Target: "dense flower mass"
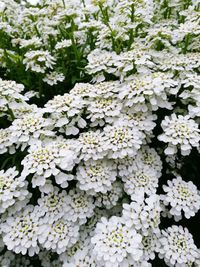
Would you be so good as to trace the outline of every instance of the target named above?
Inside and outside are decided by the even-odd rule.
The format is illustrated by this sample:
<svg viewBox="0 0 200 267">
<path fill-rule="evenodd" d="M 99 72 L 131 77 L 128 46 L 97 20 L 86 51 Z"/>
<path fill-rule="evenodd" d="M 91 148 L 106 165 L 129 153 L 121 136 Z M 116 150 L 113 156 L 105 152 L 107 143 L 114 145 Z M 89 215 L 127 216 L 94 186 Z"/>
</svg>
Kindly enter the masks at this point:
<svg viewBox="0 0 200 267">
<path fill-rule="evenodd" d="M 198 191 L 196 187 L 191 181 L 187 182 L 183 181 L 181 177 L 180 176 L 170 181 L 168 179 L 168 186 L 163 185 L 163 190 L 164 190 L 166 194 L 165 195 L 161 195 L 161 198 L 166 206 L 170 205 L 170 211 L 169 209 L 170 214 L 174 216 L 176 220 L 178 220 L 182 218 L 182 211 L 183 211 L 185 218 L 189 218 L 196 215 L 195 214 L 200 208 L 200 191 Z"/>
<path fill-rule="evenodd" d="M 180 115 L 176 116 L 176 114 L 172 114 L 171 118 L 167 117 L 162 121 L 161 125 L 164 131 L 164 133 L 159 136 L 159 140 L 164 141 L 162 142 L 168 143 L 168 147 L 165 149 L 165 153 L 168 154 L 173 154 L 177 152 L 177 145 L 181 150 L 181 154 L 184 155 L 188 155 L 190 152 L 192 147 L 197 147 L 199 146 L 200 136 L 199 132 L 198 125 L 193 119 L 190 119 L 189 115 L 185 116 Z"/>
<path fill-rule="evenodd" d="M 184 266 L 191 266 L 196 260 L 199 256 L 199 253 L 196 246 L 195 246 L 192 235 L 189 232 L 187 228 L 184 228 L 181 226 L 172 225 L 174 226 L 167 228 L 168 229 L 162 231 L 162 234 L 159 240 L 161 246 L 159 252 L 159 256 L 164 259 L 168 266 L 177 266 L 175 267 Z"/>
<path fill-rule="evenodd" d="M 132 263 L 134 260 L 138 261 L 143 251 L 139 249 L 139 245 L 141 241 L 141 235 L 137 234 L 135 229 L 130 229 L 121 222 L 121 218 L 115 217 L 111 217 L 109 221 L 103 217 L 101 222 L 98 223 L 95 232 L 94 237 L 90 240 L 94 245 L 93 253 L 96 255 L 97 261 L 103 261 L 104 266 L 123 266 L 124 262 L 128 264 Z"/>
<path fill-rule="evenodd" d="M 0 187 L 0 267 L 150 267 L 154 266 L 185 267 L 200 267 L 199 221 L 200 199 L 199 161 L 200 157 L 200 41 L 200 3 L 196 0 L 24 0 L 0 0 Z"/>
</svg>

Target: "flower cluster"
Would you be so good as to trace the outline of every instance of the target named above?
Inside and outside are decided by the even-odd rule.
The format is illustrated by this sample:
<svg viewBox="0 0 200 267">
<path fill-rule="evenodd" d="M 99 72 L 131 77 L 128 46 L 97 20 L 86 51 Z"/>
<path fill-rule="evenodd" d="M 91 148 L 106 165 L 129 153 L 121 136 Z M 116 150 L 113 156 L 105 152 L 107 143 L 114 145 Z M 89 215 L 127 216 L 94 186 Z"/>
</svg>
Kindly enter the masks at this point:
<svg viewBox="0 0 200 267">
<path fill-rule="evenodd" d="M 167 155 L 169 154 L 173 154 L 177 152 L 177 148 L 180 148 L 182 156 L 183 155 L 188 155 L 193 147 L 197 147 L 199 146 L 200 136 L 199 132 L 198 125 L 194 120 L 189 117 L 189 115 L 184 116 L 180 115 L 176 116 L 176 114 L 172 114 L 171 117 L 166 116 L 164 120 L 162 121 L 161 125 L 163 129 L 164 133 L 158 136 L 158 139 L 163 142 L 168 143 L 168 147 L 164 150 Z"/>
<path fill-rule="evenodd" d="M 182 210 L 183 212 L 185 217 L 189 219 L 190 217 L 195 216 L 195 214 L 200 208 L 200 191 L 198 191 L 197 187 L 191 182 L 184 182 L 180 176 L 170 181 L 171 180 L 167 180 L 168 186 L 163 185 L 163 190 L 164 190 L 166 194 L 165 195 L 161 195 L 161 199 L 166 206 L 170 205 L 170 208 L 169 213 L 174 216 L 177 221 L 181 219 L 182 217 Z"/>
<path fill-rule="evenodd" d="M 162 234 L 159 240 L 161 246 L 159 250 L 159 257 L 164 258 L 164 259 L 168 266 L 177 266 L 175 267 L 184 266 L 192 266 L 192 265 L 196 260 L 199 256 L 199 253 L 196 246 L 195 245 L 192 236 L 189 232 L 187 228 L 184 228 L 181 226 L 172 225 L 174 226 L 167 228 L 168 229 L 162 231 Z"/>
<path fill-rule="evenodd" d="M 0 266 L 5 267 L 37 266 L 48 267 L 147 267 L 164 265 L 179 267 L 200 267 L 200 252 L 198 241 L 198 233 L 193 225 L 199 221 L 200 199 L 199 175 L 200 133 L 199 125 L 200 119 L 200 46 L 199 42 L 200 28 L 200 6 L 197 0 L 37 0 L 35 5 L 28 1 L 0 0 L 0 156 Z"/>
</svg>

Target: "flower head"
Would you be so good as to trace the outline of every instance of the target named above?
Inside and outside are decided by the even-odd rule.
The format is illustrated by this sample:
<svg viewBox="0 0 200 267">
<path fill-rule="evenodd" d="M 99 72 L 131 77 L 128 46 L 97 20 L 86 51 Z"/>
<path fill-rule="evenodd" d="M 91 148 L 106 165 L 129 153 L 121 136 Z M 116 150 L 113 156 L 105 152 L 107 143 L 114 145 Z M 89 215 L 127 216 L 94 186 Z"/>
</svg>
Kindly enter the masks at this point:
<svg viewBox="0 0 200 267">
<path fill-rule="evenodd" d="M 97 261 L 103 262 L 105 267 L 112 266 L 122 266 L 123 262 L 129 257 L 137 261 L 142 256 L 142 252 L 139 248 L 142 238 L 133 228 L 131 229 L 124 225 L 120 217 L 113 216 L 108 221 L 104 216 L 101 220 L 96 226 L 95 233 L 91 240 L 94 245 L 93 252 L 96 257 Z"/>
<path fill-rule="evenodd" d="M 191 181 L 187 182 L 183 181 L 181 177 L 179 175 L 178 177 L 173 179 L 172 181 L 168 180 L 167 182 L 168 186 L 164 185 L 163 188 L 164 192 L 165 190 L 165 195 L 161 195 L 161 199 L 166 206 L 170 205 L 169 213 L 174 216 L 176 221 L 180 220 L 182 217 L 182 213 L 183 211 L 185 217 L 188 219 L 196 214 L 200 208 L 200 193 L 197 188 Z"/>
<path fill-rule="evenodd" d="M 168 143 L 168 147 L 165 149 L 165 153 L 168 154 L 174 154 L 177 152 L 177 148 L 180 148 L 182 156 L 183 155 L 188 155 L 193 147 L 197 147 L 199 146 L 200 136 L 198 126 L 198 124 L 192 119 L 187 115 L 185 116 L 173 114 L 169 117 L 167 115 L 163 121 L 162 121 L 161 125 L 164 131 L 165 132 L 158 136 L 158 139 L 163 142 Z"/>
<path fill-rule="evenodd" d="M 174 225 L 171 227 L 166 228 L 168 229 L 162 230 L 162 234 L 159 240 L 161 246 L 159 250 L 159 257 L 164 259 L 167 265 L 177 267 L 182 266 L 184 267 L 189 266 L 188 264 L 194 263 L 198 257 L 198 253 L 197 248 L 194 243 L 192 235 L 189 232 L 187 228 L 183 228 L 182 226 L 178 226 Z"/>
</svg>

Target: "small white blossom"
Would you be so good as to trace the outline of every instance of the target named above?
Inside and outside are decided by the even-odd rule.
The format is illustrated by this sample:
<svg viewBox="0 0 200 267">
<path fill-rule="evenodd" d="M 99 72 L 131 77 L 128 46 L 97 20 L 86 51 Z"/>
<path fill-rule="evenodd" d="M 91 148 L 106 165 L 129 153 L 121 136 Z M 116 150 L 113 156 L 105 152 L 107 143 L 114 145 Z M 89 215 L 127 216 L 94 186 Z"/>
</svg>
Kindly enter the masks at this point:
<svg viewBox="0 0 200 267">
<path fill-rule="evenodd" d="M 30 39 L 21 39 L 19 40 L 20 48 L 29 48 L 31 46 L 35 47 L 33 48 L 38 48 L 42 46 L 42 40 L 39 38 L 35 36 L 31 36 L 33 37 Z"/>
<path fill-rule="evenodd" d="M 122 108 L 122 104 L 117 98 L 111 97 L 98 97 L 100 96 L 97 97 L 89 98 L 87 108 L 87 119 L 90 119 L 92 123 L 91 122 L 91 126 L 95 126 L 99 125 L 102 126 L 106 123 L 112 123 L 120 114 L 120 112 Z"/>
<path fill-rule="evenodd" d="M 122 181 L 124 182 L 124 188 L 125 192 L 131 196 L 137 192 L 139 190 L 143 191 L 149 196 L 152 194 L 156 193 L 157 187 L 158 187 L 158 183 L 159 175 L 155 169 L 151 168 L 150 168 L 146 165 L 141 165 L 143 164 L 140 165 L 135 167 L 133 171 L 127 175 L 122 177 Z"/>
<path fill-rule="evenodd" d="M 175 53 L 170 53 L 166 51 L 162 51 L 161 53 L 160 51 L 155 53 L 154 54 L 154 61 L 157 65 L 159 69 L 164 71 L 168 70 L 173 71 L 171 70 L 182 71 L 191 71 L 194 69 L 200 67 L 199 56 L 200 58 L 199 53 L 187 53 L 187 55 Z"/>
<path fill-rule="evenodd" d="M 198 256 L 198 253 L 197 248 L 194 243 L 192 235 L 189 232 L 187 228 L 183 228 L 182 226 L 178 226 L 174 225 L 171 227 L 166 228 L 168 229 L 162 230 L 162 234 L 160 240 L 160 244 L 161 246 L 159 250 L 159 256 L 160 258 L 164 258 L 164 260 L 168 266 L 183 267 L 191 266 L 190 263 L 194 263 Z"/>
<path fill-rule="evenodd" d="M 142 133 L 135 127 L 130 127 L 121 121 L 118 121 L 115 125 L 111 126 L 108 126 L 104 127 L 105 140 L 104 147 L 106 149 L 109 151 L 108 157 L 114 159 L 118 158 L 122 158 L 128 155 L 129 156 L 135 156 L 142 143 L 142 141 L 144 137 Z"/>
<path fill-rule="evenodd" d="M 79 267 L 77 266 L 86 267 L 97 267 L 99 266 L 96 262 L 95 258 L 92 254 L 91 256 L 91 251 L 88 251 L 88 249 L 80 249 L 82 250 L 78 250 L 72 261 L 69 263 L 65 263 L 64 262 L 63 267 Z"/>
<path fill-rule="evenodd" d="M 160 203 L 160 199 L 158 195 L 152 195 L 148 198 L 144 199 L 144 198 L 140 192 L 134 196 L 134 201 L 129 204 L 123 204 L 123 214 L 122 218 L 123 218 L 125 224 L 130 228 L 134 227 L 136 230 L 140 230 L 143 236 L 147 236 L 152 233 L 156 234 L 159 233 L 160 216 L 161 208 Z"/>
<path fill-rule="evenodd" d="M 106 70 L 110 67 L 110 70 L 115 61 L 117 57 L 116 53 L 98 49 L 95 49 L 89 54 L 87 58 L 88 60 L 87 70 L 89 74 L 98 74 L 97 77 L 93 78 L 93 80 L 100 82 L 105 80 L 105 78 L 102 72 Z"/>
<path fill-rule="evenodd" d="M 121 115 L 124 121 L 126 121 L 129 126 L 131 127 L 135 126 L 138 127 L 139 130 L 143 131 L 148 135 L 152 134 L 152 130 L 155 128 L 156 124 L 154 121 L 157 119 L 157 116 L 152 114 L 153 113 L 149 111 L 147 112 L 136 111 L 134 108 L 135 107 L 129 108 L 125 107 L 127 108 L 122 109 L 122 111 Z"/>
<path fill-rule="evenodd" d="M 7 129 L 0 129 L 0 154 L 2 154 L 8 151 L 11 155 L 12 154 L 15 152 L 15 148 L 11 138 L 11 133 L 12 133 L 9 128 L 5 128 Z"/>
<path fill-rule="evenodd" d="M 71 95 L 73 95 L 78 96 L 84 99 L 90 96 L 96 96 L 96 94 L 94 88 L 95 88 L 94 85 L 93 85 L 89 83 L 76 83 L 74 87 L 71 89 L 70 94 Z"/>
<path fill-rule="evenodd" d="M 33 50 L 35 51 L 29 51 L 25 53 L 23 63 L 26 67 L 26 70 L 30 69 L 32 71 L 38 73 L 45 73 L 46 69 L 50 68 L 51 70 L 53 67 L 54 64 L 55 66 L 55 58 L 48 52 L 50 51 L 37 50 Z"/>
<path fill-rule="evenodd" d="M 95 202 L 94 201 L 93 197 L 88 195 L 83 191 L 81 191 L 77 189 L 73 189 L 71 190 L 70 190 L 68 195 L 69 199 L 69 203 L 68 204 L 69 210 L 64 218 L 75 223 L 75 222 L 81 225 L 82 224 L 86 223 L 88 217 L 89 218 L 93 216 L 95 206 L 93 202 Z"/>
<path fill-rule="evenodd" d="M 143 255 L 143 259 L 148 261 L 149 260 L 154 260 L 155 256 L 155 254 L 159 249 L 160 246 L 158 238 L 160 237 L 160 233 L 154 234 L 150 233 L 148 236 L 143 236 L 142 241 Z"/>
<path fill-rule="evenodd" d="M 10 168 L 6 171 L 1 170 L 0 173 L 0 213 L 3 213 L 8 207 L 12 206 L 17 202 L 20 202 L 26 199 L 29 193 L 27 189 L 27 185 L 28 185 L 27 181 L 24 181 L 24 178 L 20 177 L 18 172 L 15 167 L 14 168 Z M 20 205 L 19 203 L 17 204 Z"/>
<path fill-rule="evenodd" d="M 78 140 L 80 143 L 80 159 L 84 159 L 85 161 L 91 159 L 95 160 L 100 159 L 101 159 L 107 154 L 106 149 L 104 146 L 105 138 L 103 132 L 101 132 L 98 130 L 96 131 L 90 131 L 82 133 L 80 135 L 78 139 Z"/>
<path fill-rule="evenodd" d="M 97 260 L 97 261 L 101 261 L 104 265 L 106 267 L 123 266 L 124 262 L 126 262 L 128 257 L 134 260 L 138 261 L 142 255 L 142 251 L 139 248 L 142 238 L 133 228 L 131 229 L 126 226 L 122 221 L 120 217 L 113 216 L 108 221 L 104 216 L 101 220 L 96 226 L 95 233 L 91 240 L 92 244 L 94 244 L 93 252 Z M 127 264 L 128 267 L 128 261 Z"/>
<path fill-rule="evenodd" d="M 116 180 L 117 174 L 116 165 L 113 161 L 105 160 L 96 160 L 96 161 L 89 159 L 91 160 L 86 161 L 79 165 L 77 169 L 76 178 L 78 181 L 78 185 L 81 190 L 85 190 L 90 194 L 95 194 L 99 192 L 104 193 L 104 194 L 108 191 L 110 191 L 112 187 L 112 183 Z"/>
<path fill-rule="evenodd" d="M 21 118 L 15 119 L 10 127 L 11 134 L 11 138 L 12 142 L 17 144 L 18 145 L 22 144 L 22 150 L 28 145 L 35 144 L 38 142 L 41 137 L 48 136 L 46 137 L 55 135 L 54 134 L 51 130 L 52 130 L 52 123 L 51 119 L 47 119 L 42 117 L 42 115 L 38 109 L 38 112 L 23 115 Z"/>
<path fill-rule="evenodd" d="M 55 47 L 56 50 L 58 50 L 69 47 L 72 45 L 72 41 L 71 40 L 67 40 L 65 39 L 63 40 L 59 42 L 58 41 Z"/>
<path fill-rule="evenodd" d="M 183 181 L 181 177 L 179 175 L 178 177 L 172 180 L 173 181 L 168 180 L 167 182 L 168 186 L 164 185 L 163 189 L 165 193 L 164 195 L 161 195 L 161 199 L 166 206 L 170 205 L 170 209 L 169 210 L 170 214 L 174 216 L 176 221 L 180 220 L 182 217 L 182 213 L 183 211 L 185 217 L 188 219 L 196 214 L 200 208 L 200 193 L 197 188 L 192 182 L 192 181 L 187 182 Z"/>
<path fill-rule="evenodd" d="M 41 194 L 41 198 L 38 199 L 38 206 L 35 207 L 38 215 L 40 217 L 40 221 L 42 221 L 42 223 L 47 223 L 51 224 L 61 218 L 67 213 L 69 209 L 68 207 L 69 199 L 66 192 L 64 191 L 59 192 L 59 190 L 57 187 L 53 187 L 51 192 L 47 193 L 49 194 L 43 193 Z"/>
<path fill-rule="evenodd" d="M 119 94 L 119 98 L 125 100 L 125 105 L 130 107 L 134 106 L 137 111 L 141 111 L 146 112 L 147 108 L 146 103 L 150 102 L 149 103 L 152 109 L 152 110 L 156 110 L 160 107 L 171 109 L 172 108 L 171 104 L 167 100 L 167 90 L 177 85 L 177 83 L 172 81 L 171 77 L 162 73 L 151 73 L 153 74 L 142 75 L 138 75 L 131 77 L 127 78 L 126 82 L 122 86 L 121 91 Z M 177 91 L 173 92 L 177 94 Z"/>
<path fill-rule="evenodd" d="M 23 96 L 22 91 L 24 91 L 24 85 L 20 84 L 17 84 L 15 81 L 3 80 L 0 78 L 0 117 L 5 114 L 9 116 L 10 114 L 12 117 L 12 121 L 14 116 L 14 115 L 12 111 L 11 106 L 15 105 L 17 103 L 21 103 L 21 104 L 28 100 L 28 99 L 24 94 Z"/>
<path fill-rule="evenodd" d="M 82 115 L 83 110 L 85 106 L 85 103 L 81 97 L 70 94 L 64 94 L 63 96 L 59 95 L 55 96 L 53 99 L 48 101 L 45 106 L 45 112 L 50 113 L 51 117 L 55 122 L 55 127 L 59 128 L 61 132 L 63 132 L 67 135 L 71 135 L 71 134 L 75 135 L 79 133 L 79 128 L 83 128 L 87 125 L 86 124 L 85 120 L 81 117 Z"/>
<path fill-rule="evenodd" d="M 173 114 L 169 117 L 167 115 L 163 121 L 162 121 L 161 125 L 163 129 L 164 133 L 158 136 L 158 139 L 163 142 L 168 143 L 168 147 L 165 150 L 165 152 L 168 156 L 168 154 L 172 155 L 176 153 L 177 152 L 177 148 L 180 148 L 182 156 L 183 155 L 188 155 L 193 147 L 197 147 L 199 146 L 200 136 L 198 126 L 198 124 L 192 119 L 187 115 L 185 116 Z"/>
<path fill-rule="evenodd" d="M 9 216 L 3 226 L 3 240 L 8 249 L 9 250 L 13 250 L 16 254 L 21 253 L 24 255 L 28 252 L 29 256 L 33 256 L 34 254 L 39 252 L 38 240 L 39 230 L 39 224 L 37 215 L 33 211 L 33 206 L 29 205 L 23 210 L 10 217 Z"/>
<path fill-rule="evenodd" d="M 74 262 L 76 259 L 76 255 L 80 253 L 80 251 L 82 251 L 87 252 L 85 253 L 91 252 L 92 245 L 91 244 L 91 239 L 88 235 L 84 229 L 82 232 L 80 228 L 79 234 L 79 238 L 77 242 L 72 246 L 69 248 L 63 253 L 59 256 L 60 261 L 62 262 L 64 266 L 68 266 L 67 264 Z"/>
<path fill-rule="evenodd" d="M 142 146 L 140 150 L 139 149 L 135 157 L 126 157 L 122 159 L 117 159 L 119 175 L 121 177 L 126 177 L 136 171 L 140 168 L 143 168 L 144 164 L 145 165 L 150 168 L 148 169 L 155 169 L 153 170 L 157 171 L 157 175 L 158 179 L 161 175 L 162 167 L 162 162 L 159 156 L 154 148 L 151 148 L 146 145 L 144 146 Z"/>
<path fill-rule="evenodd" d="M 95 196 L 96 200 L 95 201 L 95 205 L 99 207 L 107 207 L 105 208 L 109 209 L 113 207 L 116 206 L 116 205 L 118 201 L 122 196 L 123 194 L 123 187 L 121 182 L 115 181 L 112 185 L 112 186 L 111 190 L 105 193 L 97 193 Z"/>
<path fill-rule="evenodd" d="M 60 82 L 64 81 L 65 77 L 63 73 L 60 73 L 55 71 L 47 74 L 46 75 L 43 79 L 43 81 L 52 86 L 53 85 L 59 84 L 57 83 Z"/>
<path fill-rule="evenodd" d="M 29 154 L 22 160 L 22 164 L 24 167 L 22 172 L 22 176 L 26 176 L 30 174 L 34 174 L 33 187 L 37 186 L 44 185 L 46 181 L 46 178 L 50 177 L 51 175 L 58 176 L 57 179 L 58 183 L 61 184 L 67 181 L 72 179 L 71 175 L 63 173 L 61 170 L 71 171 L 74 165 L 73 156 L 73 152 L 69 150 L 64 154 L 60 155 L 59 148 L 52 144 L 43 145 L 39 144 L 35 146 L 31 146 L 29 149 Z M 67 184 L 64 185 L 67 186 Z"/>
<path fill-rule="evenodd" d="M 59 254 L 60 254 L 73 245 L 77 242 L 79 233 L 79 227 L 78 225 L 66 220 L 62 219 L 56 221 L 52 224 L 48 224 L 41 227 L 42 231 L 40 236 L 39 237 L 39 241 L 42 246 L 43 247 L 48 250 L 52 250 Z"/>
</svg>

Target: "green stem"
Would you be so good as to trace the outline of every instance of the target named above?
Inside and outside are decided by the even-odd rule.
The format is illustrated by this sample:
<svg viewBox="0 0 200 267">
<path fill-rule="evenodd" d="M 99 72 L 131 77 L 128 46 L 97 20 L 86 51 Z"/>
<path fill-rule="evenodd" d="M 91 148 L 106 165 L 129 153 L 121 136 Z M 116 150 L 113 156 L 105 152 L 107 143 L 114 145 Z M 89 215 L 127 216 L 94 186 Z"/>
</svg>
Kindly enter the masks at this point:
<svg viewBox="0 0 200 267">
<path fill-rule="evenodd" d="M 190 38 L 190 34 L 188 33 L 185 37 L 185 44 L 183 49 L 183 53 L 186 54 L 189 43 Z"/>
<path fill-rule="evenodd" d="M 13 112 L 12 109 L 11 110 L 8 104 L 5 106 L 7 106 L 8 112 L 12 120 L 15 120 L 15 117 Z"/>
<path fill-rule="evenodd" d="M 130 49 L 133 42 L 133 29 L 130 29 L 130 35 L 129 39 L 128 50 Z M 134 20 L 134 15 L 135 11 L 134 4 L 132 4 L 131 7 L 131 21 L 133 24 Z"/>
<path fill-rule="evenodd" d="M 63 0 L 62 1 L 64 8 L 66 8 L 65 1 Z"/>
<path fill-rule="evenodd" d="M 104 23 L 109 29 L 111 33 L 111 35 L 112 47 L 115 52 L 118 53 L 118 51 L 116 51 L 116 47 L 115 40 L 113 35 L 113 31 L 109 23 L 109 18 L 107 10 L 106 10 L 105 14 L 102 6 L 102 4 L 99 4 L 99 7 L 103 17 L 103 21 Z"/>
<path fill-rule="evenodd" d="M 72 47 L 74 51 L 75 57 L 78 63 L 79 63 L 80 59 L 79 54 L 78 52 L 76 43 L 74 37 L 74 32 L 73 34 L 74 30 L 74 23 L 72 20 L 71 25 L 72 31 L 73 32 L 69 33 L 69 36 L 72 42 Z"/>
</svg>

